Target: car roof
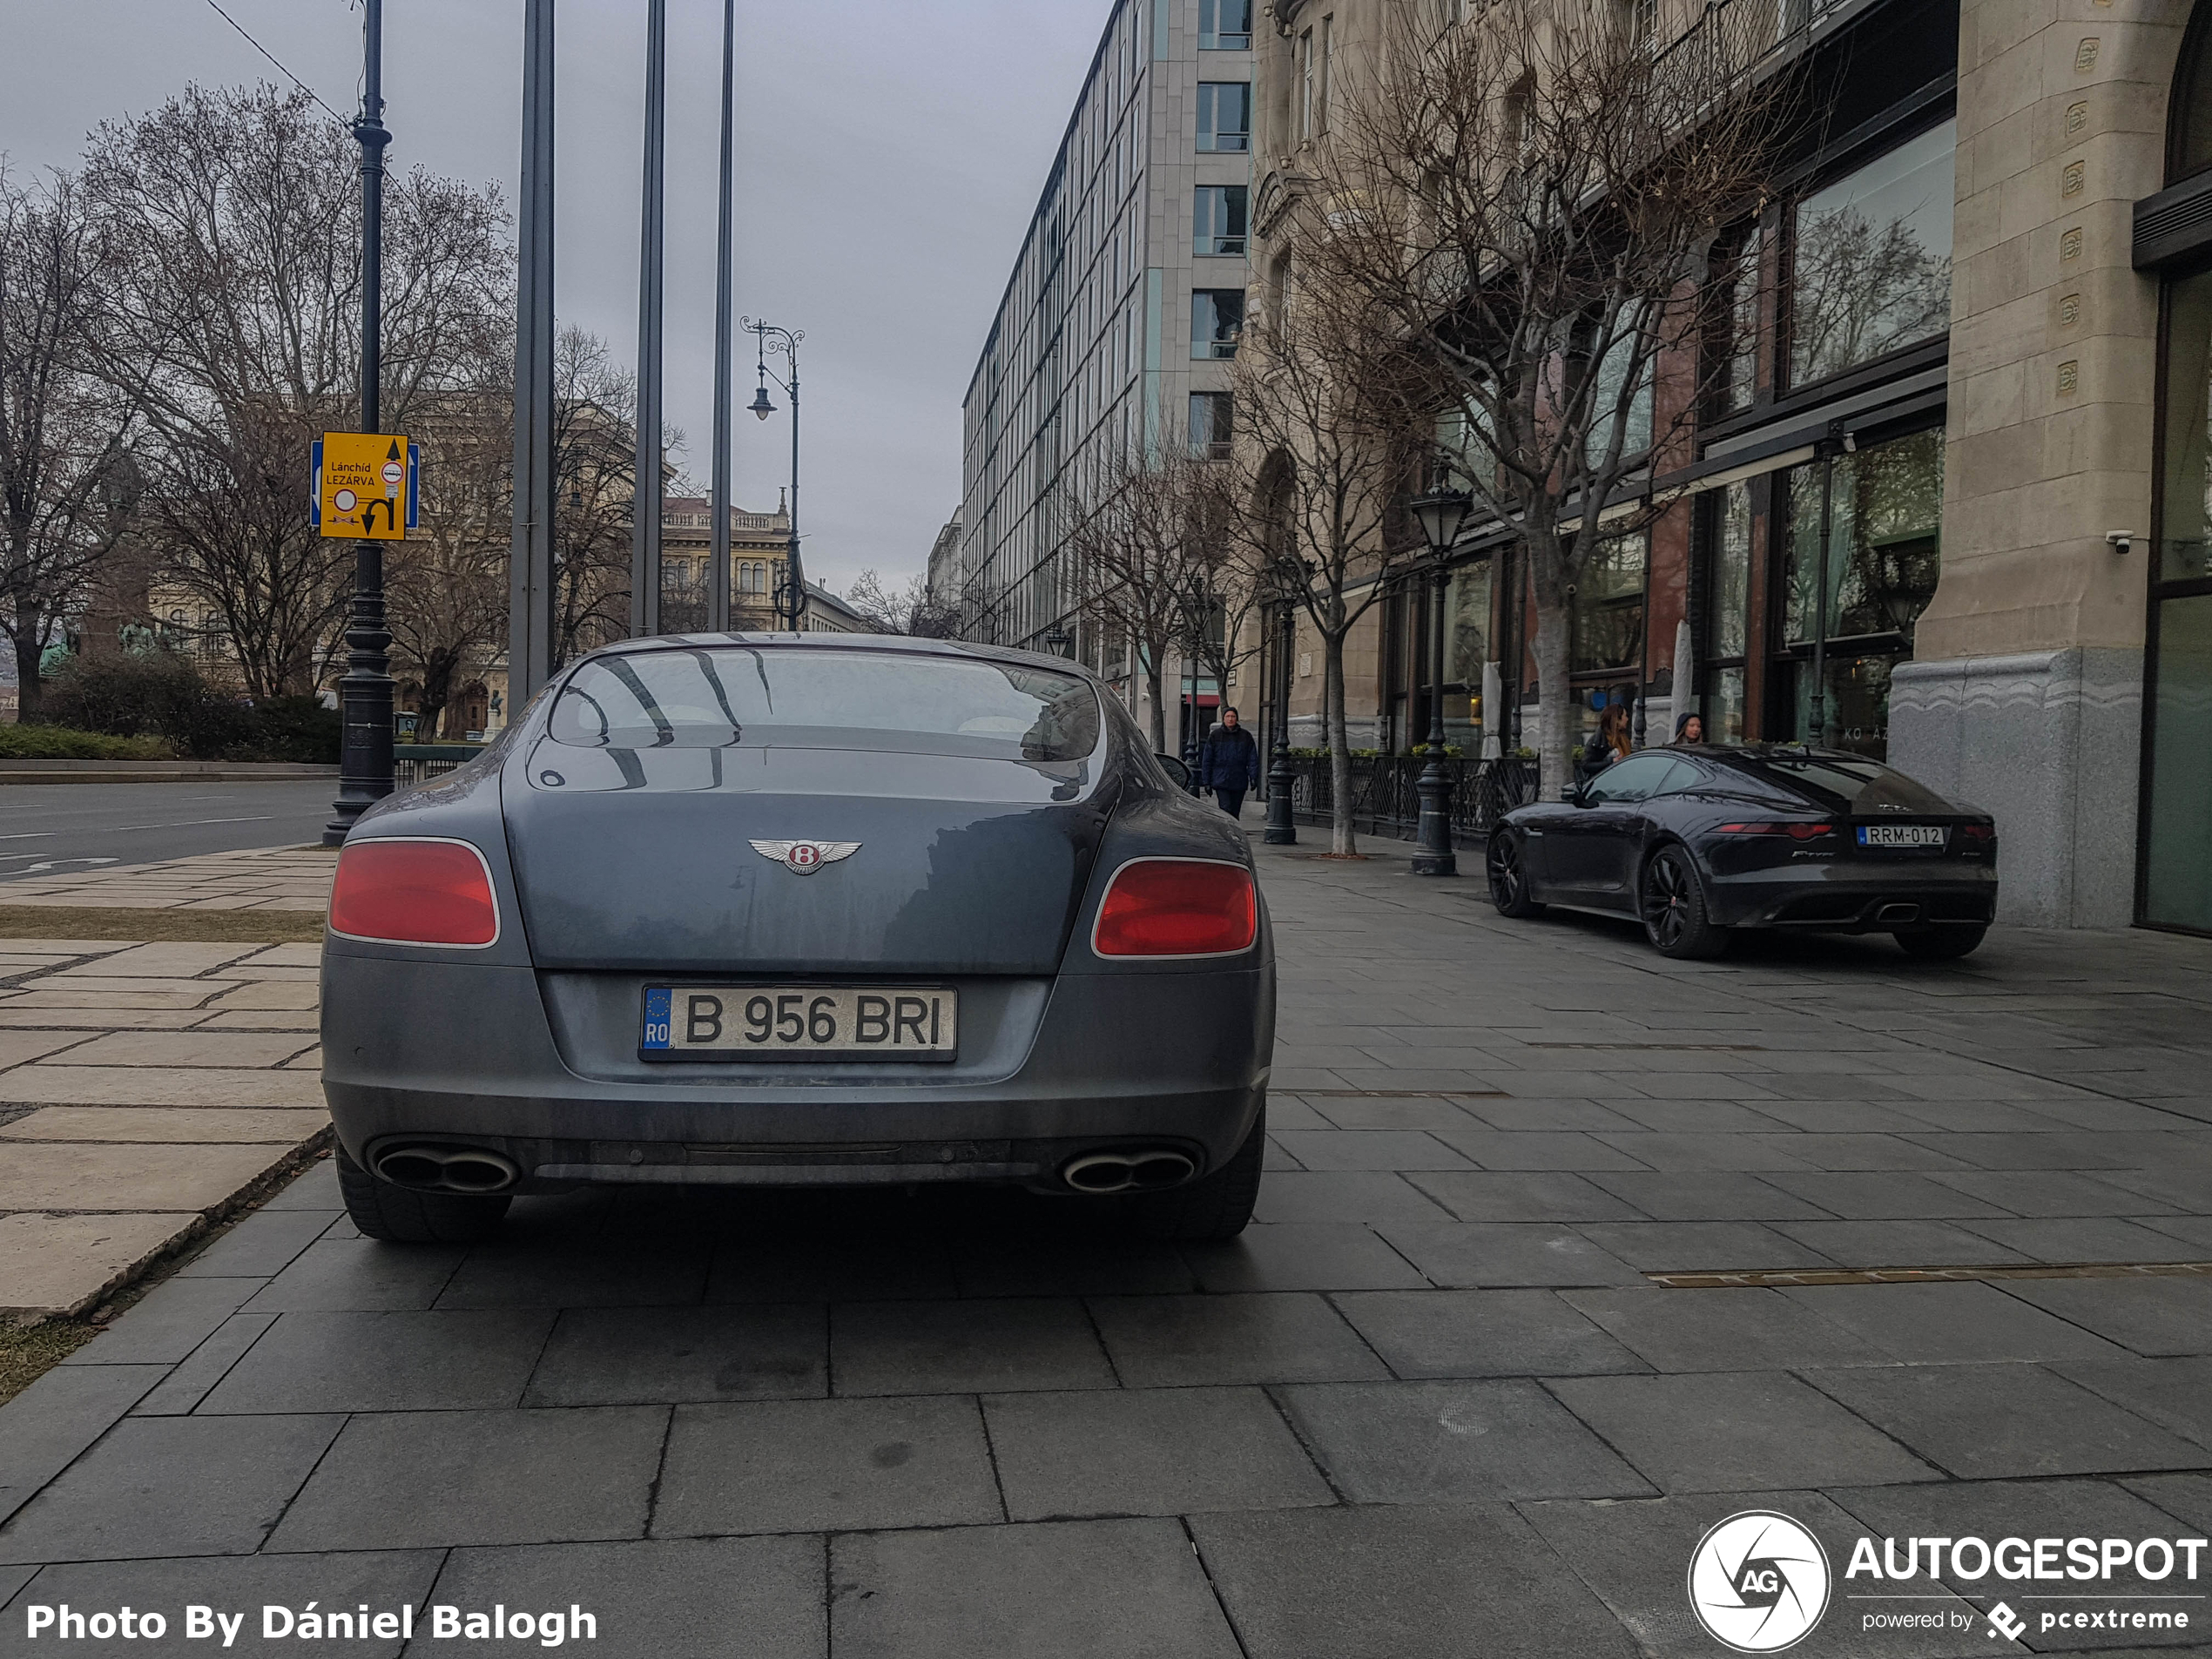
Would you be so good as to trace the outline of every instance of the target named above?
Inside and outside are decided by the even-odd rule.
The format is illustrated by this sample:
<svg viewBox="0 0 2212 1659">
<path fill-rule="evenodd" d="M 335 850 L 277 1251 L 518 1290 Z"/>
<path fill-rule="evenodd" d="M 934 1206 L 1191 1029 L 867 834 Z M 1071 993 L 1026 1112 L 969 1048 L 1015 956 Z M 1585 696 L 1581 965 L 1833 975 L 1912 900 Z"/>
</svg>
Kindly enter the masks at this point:
<svg viewBox="0 0 2212 1659">
<path fill-rule="evenodd" d="M 813 632 L 729 631 L 642 637 L 618 641 L 597 649 L 578 659 L 580 663 L 664 651 L 736 646 L 783 650 L 856 650 L 981 659 L 1075 673 L 1095 680 L 1098 677 L 1081 662 L 1055 654 L 974 642 L 896 635 Z"/>
</svg>

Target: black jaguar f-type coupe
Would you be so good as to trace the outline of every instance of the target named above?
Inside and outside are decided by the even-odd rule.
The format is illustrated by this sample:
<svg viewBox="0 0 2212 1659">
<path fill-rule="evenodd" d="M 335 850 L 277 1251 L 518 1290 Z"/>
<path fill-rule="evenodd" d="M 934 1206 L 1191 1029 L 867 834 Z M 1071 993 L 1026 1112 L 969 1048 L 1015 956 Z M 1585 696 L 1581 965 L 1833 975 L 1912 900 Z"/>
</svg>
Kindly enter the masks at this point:
<svg viewBox="0 0 2212 1659">
<path fill-rule="evenodd" d="M 788 633 L 638 639 L 587 656 L 561 675 L 481 759 L 363 813 L 340 856 L 323 962 L 324 1087 L 338 1134 L 341 1185 L 360 1230 L 385 1240 L 462 1239 L 496 1225 L 511 1195 L 598 1184 L 1011 1184 L 1120 1208 L 1143 1232 L 1223 1238 L 1245 1224 L 1259 1184 L 1276 995 L 1269 927 L 1246 841 L 1231 819 L 1187 795 L 1096 678 L 1065 659 L 954 642 Z"/>
<path fill-rule="evenodd" d="M 1892 934 L 1909 955 L 1933 959 L 1961 958 L 1980 945 L 1993 915 L 1998 887 L 1996 829 L 1988 813 L 1946 801 L 1905 774 L 1859 755 L 1803 745 L 1683 745 L 1637 752 L 1601 772 L 1557 802 L 1530 804 L 1508 812 L 1490 840 L 1486 865 L 1495 907 L 1507 917 L 1534 916 L 1551 904 L 1636 917 L 1655 948 L 1672 958 L 1711 957 L 1726 950 L 1733 928 Z"/>
</svg>

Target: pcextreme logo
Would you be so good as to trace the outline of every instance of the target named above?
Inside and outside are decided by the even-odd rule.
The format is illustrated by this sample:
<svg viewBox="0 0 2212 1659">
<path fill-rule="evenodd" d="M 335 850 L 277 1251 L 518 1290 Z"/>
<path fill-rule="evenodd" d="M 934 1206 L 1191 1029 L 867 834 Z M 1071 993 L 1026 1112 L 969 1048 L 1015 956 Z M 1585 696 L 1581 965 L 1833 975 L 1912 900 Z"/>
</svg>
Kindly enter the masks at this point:
<svg viewBox="0 0 2212 1659">
<path fill-rule="evenodd" d="M 1709 1529 L 1693 1554 L 1689 1572 L 1689 1598 L 1702 1627 L 1718 1642 L 1738 1653 L 1776 1653 L 1796 1644 L 1815 1628 L 1828 1606 L 1832 1579 L 1828 1558 L 1818 1539 L 1798 1521 L 1773 1511 L 1747 1511 L 1728 1517 Z"/>
</svg>

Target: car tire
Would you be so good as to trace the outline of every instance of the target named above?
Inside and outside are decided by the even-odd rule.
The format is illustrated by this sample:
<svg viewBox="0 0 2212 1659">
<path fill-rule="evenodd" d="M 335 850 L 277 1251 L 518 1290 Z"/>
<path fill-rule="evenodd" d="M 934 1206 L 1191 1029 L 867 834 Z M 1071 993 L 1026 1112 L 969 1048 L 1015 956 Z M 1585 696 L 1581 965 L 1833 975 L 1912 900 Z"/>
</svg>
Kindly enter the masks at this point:
<svg viewBox="0 0 2212 1659">
<path fill-rule="evenodd" d="M 1170 1190 L 1118 1198 L 1128 1229 L 1143 1238 L 1185 1242 L 1231 1239 L 1242 1232 L 1251 1219 L 1261 1180 L 1265 1146 L 1266 1114 L 1264 1103 L 1245 1140 L 1228 1161 L 1211 1173 Z"/>
<path fill-rule="evenodd" d="M 1646 864 L 1639 891 L 1639 910 L 1648 941 L 1662 954 L 1676 960 L 1703 960 L 1718 957 L 1727 950 L 1731 939 L 1728 929 L 1712 922 L 1695 864 L 1683 846 L 1672 844 L 1661 847 Z"/>
<path fill-rule="evenodd" d="M 339 1184 L 349 1217 L 362 1235 L 378 1241 L 407 1244 L 474 1243 L 496 1232 L 511 1201 L 509 1196 L 420 1192 L 384 1181 L 355 1163 L 341 1145 L 335 1153 Z"/>
<path fill-rule="evenodd" d="M 1976 950 L 1983 942 L 1988 930 L 1986 926 L 1924 930 L 1899 930 L 1892 935 L 1907 955 L 1923 961 L 1947 961 L 1963 958 Z"/>
<path fill-rule="evenodd" d="M 1486 867 L 1492 900 L 1499 914 L 1510 919 L 1526 919 L 1543 914 L 1546 906 L 1530 897 L 1530 885 L 1526 867 L 1525 846 L 1520 839 L 1502 830 L 1491 834 L 1486 856 Z"/>
</svg>

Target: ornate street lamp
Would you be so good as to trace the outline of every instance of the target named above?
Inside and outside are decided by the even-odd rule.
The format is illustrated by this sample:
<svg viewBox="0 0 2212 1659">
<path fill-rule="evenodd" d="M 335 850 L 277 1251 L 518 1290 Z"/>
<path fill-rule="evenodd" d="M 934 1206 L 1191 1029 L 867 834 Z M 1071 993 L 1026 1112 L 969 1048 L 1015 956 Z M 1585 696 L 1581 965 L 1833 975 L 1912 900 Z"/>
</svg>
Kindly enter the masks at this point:
<svg viewBox="0 0 2212 1659">
<path fill-rule="evenodd" d="M 1074 637 L 1063 625 L 1056 622 L 1043 634 L 1043 642 L 1049 652 L 1056 656 L 1067 656 Z"/>
<path fill-rule="evenodd" d="M 1267 845 L 1295 845 L 1297 838 L 1293 812 L 1294 769 L 1290 757 L 1288 738 L 1289 704 L 1292 683 L 1291 653 L 1295 644 L 1295 616 L 1286 594 L 1279 611 L 1279 646 L 1276 668 L 1277 693 L 1264 843 Z"/>
<path fill-rule="evenodd" d="M 807 599 L 801 564 L 799 520 L 799 378 L 796 348 L 806 338 L 805 330 L 791 331 L 749 317 L 742 319 L 743 328 L 756 334 L 758 384 L 755 400 L 747 408 L 763 422 L 776 410 L 767 388 L 772 380 L 788 395 L 792 421 L 786 589 L 779 609 L 780 620 L 786 621 L 793 632 L 803 630 Z M 785 357 L 790 368 L 788 379 L 765 368 L 765 357 L 772 351 Z"/>
<path fill-rule="evenodd" d="M 1410 864 L 1413 874 L 1431 876 L 1454 876 L 1458 873 L 1450 825 L 1450 799 L 1453 782 L 1446 761 L 1442 698 L 1445 634 L 1444 619 L 1449 578 L 1448 557 L 1472 504 L 1468 493 L 1439 486 L 1414 498 L 1409 504 L 1431 551 L 1433 580 L 1430 718 L 1426 762 L 1416 786 L 1420 802 L 1418 837 L 1419 850 Z"/>
</svg>

